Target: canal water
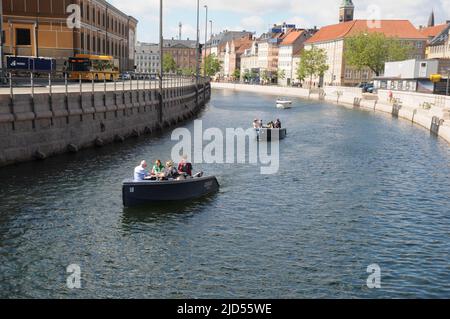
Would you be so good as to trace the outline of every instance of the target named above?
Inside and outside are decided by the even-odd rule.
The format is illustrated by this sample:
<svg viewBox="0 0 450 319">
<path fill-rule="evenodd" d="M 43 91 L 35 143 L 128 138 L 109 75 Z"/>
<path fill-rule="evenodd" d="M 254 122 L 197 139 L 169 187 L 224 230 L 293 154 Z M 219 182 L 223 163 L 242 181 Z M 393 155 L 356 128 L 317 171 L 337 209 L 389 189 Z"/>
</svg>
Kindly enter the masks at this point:
<svg viewBox="0 0 450 319">
<path fill-rule="evenodd" d="M 129 176 L 140 160 L 168 159 L 174 143 L 169 132 L 153 137 L 142 137 L 122 144 L 0 169 L 0 297 L 5 298 L 116 298 L 123 297 L 140 298 L 299 298 L 314 297 L 323 298 L 450 297 L 450 149 L 448 145 L 425 130 L 383 114 L 354 110 L 312 101 L 294 99 L 294 109 L 276 110 L 273 96 L 220 90 L 214 90 L 211 102 L 200 116 L 204 128 L 248 127 L 255 117 L 268 121 L 279 117 L 288 131 L 288 137 L 280 143 L 280 169 L 277 175 L 260 175 L 260 166 L 222 164 L 196 165 L 196 169 L 217 175 L 221 187 L 220 192 L 205 199 L 182 205 L 175 204 L 126 209 L 122 206 L 121 181 Z M 81 289 L 68 289 L 66 267 L 72 264 L 80 265 Z M 374 264 L 381 268 L 381 289 L 367 288 L 367 267 Z M 185 125 L 192 130 L 193 122 Z"/>
</svg>

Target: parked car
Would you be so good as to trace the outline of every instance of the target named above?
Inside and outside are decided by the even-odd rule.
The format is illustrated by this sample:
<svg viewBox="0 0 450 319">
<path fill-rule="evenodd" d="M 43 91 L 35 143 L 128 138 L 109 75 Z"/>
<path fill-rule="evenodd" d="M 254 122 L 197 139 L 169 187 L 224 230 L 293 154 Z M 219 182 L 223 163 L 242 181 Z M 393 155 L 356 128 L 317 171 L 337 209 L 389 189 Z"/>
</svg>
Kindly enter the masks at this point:
<svg viewBox="0 0 450 319">
<path fill-rule="evenodd" d="M 374 84 L 372 83 L 367 83 L 366 85 L 362 87 L 364 93 L 373 93 L 374 91 Z"/>
<path fill-rule="evenodd" d="M 120 77 L 121 80 L 131 80 L 131 74 L 129 72 L 125 72 L 121 74 Z"/>
<path fill-rule="evenodd" d="M 361 82 L 355 86 L 358 88 L 363 88 L 369 83 L 365 82 Z"/>
</svg>

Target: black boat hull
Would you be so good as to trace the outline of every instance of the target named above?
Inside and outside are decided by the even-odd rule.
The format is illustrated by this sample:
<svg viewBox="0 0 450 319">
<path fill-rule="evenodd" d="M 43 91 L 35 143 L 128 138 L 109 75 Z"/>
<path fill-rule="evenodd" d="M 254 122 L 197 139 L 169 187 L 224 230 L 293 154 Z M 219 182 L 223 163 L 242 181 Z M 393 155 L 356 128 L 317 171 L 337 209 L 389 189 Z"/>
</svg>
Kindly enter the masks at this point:
<svg viewBox="0 0 450 319">
<path fill-rule="evenodd" d="M 258 129 L 258 140 L 261 141 L 272 141 L 272 138 L 276 139 L 276 135 L 278 135 L 278 139 L 280 140 L 286 138 L 287 135 L 287 131 L 284 127 L 284 129 L 274 129 L 264 128 L 262 129 Z"/>
<path fill-rule="evenodd" d="M 123 204 L 126 207 L 130 207 L 157 202 L 183 201 L 198 198 L 217 192 L 219 188 L 219 184 L 216 178 L 214 176 L 210 177 L 194 178 L 178 181 L 145 181 L 139 182 L 129 181 L 125 181 L 122 186 Z"/>
</svg>

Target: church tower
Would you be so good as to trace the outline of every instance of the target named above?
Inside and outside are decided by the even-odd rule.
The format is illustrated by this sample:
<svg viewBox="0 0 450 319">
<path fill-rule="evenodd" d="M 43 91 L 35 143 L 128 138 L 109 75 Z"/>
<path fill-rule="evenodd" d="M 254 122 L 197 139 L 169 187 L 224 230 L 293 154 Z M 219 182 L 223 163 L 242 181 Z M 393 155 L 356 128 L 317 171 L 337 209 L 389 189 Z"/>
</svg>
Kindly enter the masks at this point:
<svg viewBox="0 0 450 319">
<path fill-rule="evenodd" d="M 435 21 L 434 10 L 433 10 L 429 18 L 428 23 L 428 27 L 434 27 L 435 25 Z"/>
<path fill-rule="evenodd" d="M 343 0 L 343 1 L 340 7 L 339 16 L 339 22 L 341 23 L 349 21 L 352 21 L 354 17 L 354 10 L 355 8 L 352 2 L 352 0 Z"/>
</svg>

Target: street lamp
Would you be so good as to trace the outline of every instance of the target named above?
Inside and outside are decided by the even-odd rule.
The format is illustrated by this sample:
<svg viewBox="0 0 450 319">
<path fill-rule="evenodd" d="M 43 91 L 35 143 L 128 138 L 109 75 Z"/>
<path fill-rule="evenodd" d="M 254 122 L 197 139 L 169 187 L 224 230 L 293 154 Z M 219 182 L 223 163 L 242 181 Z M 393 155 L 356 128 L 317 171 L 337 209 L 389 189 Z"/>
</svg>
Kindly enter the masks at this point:
<svg viewBox="0 0 450 319">
<path fill-rule="evenodd" d="M 3 7 L 3 1 L 0 1 L 0 80 L 3 81 L 4 75 L 4 65 L 3 59 L 4 55 L 3 48 Z"/>
<path fill-rule="evenodd" d="M 447 82 L 446 89 L 446 93 L 447 97 L 449 95 L 450 81 L 450 68 L 448 68 L 447 71 Z"/>
<path fill-rule="evenodd" d="M 159 118 L 160 124 L 162 121 L 162 117 L 163 119 L 162 113 L 163 105 L 162 107 L 163 101 L 163 0 L 160 0 L 160 16 L 159 37 L 159 51 L 160 49 L 159 56 L 159 88 L 159 109 L 160 107 L 159 114 Z"/>
<path fill-rule="evenodd" d="M 206 53 L 207 47 L 207 38 L 208 20 L 208 6 L 206 5 L 204 5 L 205 11 L 206 9 L 205 26 L 205 40 L 204 49 L 205 53 L 204 58 L 204 77 L 206 77 L 206 67 L 207 51 Z"/>
<path fill-rule="evenodd" d="M 196 38 L 196 88 L 198 92 L 199 73 L 199 0 L 197 0 L 197 22 L 196 33 L 197 31 Z"/>
</svg>

